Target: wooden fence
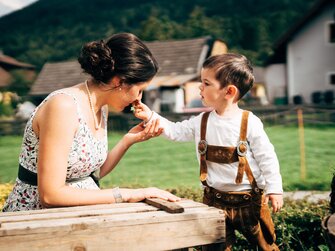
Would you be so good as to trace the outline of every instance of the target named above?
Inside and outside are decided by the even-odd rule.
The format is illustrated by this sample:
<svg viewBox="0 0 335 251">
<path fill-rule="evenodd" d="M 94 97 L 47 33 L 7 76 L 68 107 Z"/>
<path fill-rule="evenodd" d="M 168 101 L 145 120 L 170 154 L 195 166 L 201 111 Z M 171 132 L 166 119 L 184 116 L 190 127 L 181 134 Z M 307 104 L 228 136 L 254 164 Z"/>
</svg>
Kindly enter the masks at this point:
<svg viewBox="0 0 335 251">
<path fill-rule="evenodd" d="M 305 124 L 335 124 L 335 107 L 331 106 L 266 106 L 262 107 L 241 107 L 251 111 L 261 118 L 262 122 L 272 125 L 279 124 L 283 125 L 295 123 L 296 124 L 298 123 L 297 116 L 297 110 L 302 109 L 304 116 L 304 120 Z M 108 130 L 111 131 L 127 131 L 141 121 L 132 115 L 134 114 L 126 113 L 118 113 L 116 114 L 112 113 L 109 115 Z M 26 124 L 25 120 L 14 120 L 0 120 L 0 136 L 5 135 L 23 135 L 24 129 Z M 196 113 L 162 113 L 162 116 L 172 121 L 180 121 L 198 114 Z"/>
</svg>

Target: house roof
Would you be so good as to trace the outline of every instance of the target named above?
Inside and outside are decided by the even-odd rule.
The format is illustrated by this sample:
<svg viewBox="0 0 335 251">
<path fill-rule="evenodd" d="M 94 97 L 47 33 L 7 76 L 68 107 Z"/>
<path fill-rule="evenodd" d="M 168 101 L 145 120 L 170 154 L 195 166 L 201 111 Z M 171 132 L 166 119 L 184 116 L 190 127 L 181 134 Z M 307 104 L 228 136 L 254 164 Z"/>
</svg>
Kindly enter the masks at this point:
<svg viewBox="0 0 335 251">
<path fill-rule="evenodd" d="M 301 19 L 297 22 L 281 37 L 279 39 L 275 44 L 274 47 L 274 54 L 268 59 L 267 64 L 279 63 L 283 63 L 286 62 L 286 52 L 287 44 L 291 41 L 292 41 L 294 37 L 297 33 L 300 30 L 317 16 L 321 10 L 322 11 L 328 4 L 334 3 L 333 0 L 319 0 Z"/>
<path fill-rule="evenodd" d="M 33 65 L 21 62 L 9 56 L 5 55 L 1 53 L 0 54 L 0 66 L 7 70 L 23 68 L 24 69 L 35 69 L 35 65 L 34 67 Z"/>
<path fill-rule="evenodd" d="M 187 74 L 183 75 L 173 75 L 157 76 L 153 78 L 146 90 L 150 90 L 159 88 L 160 86 L 169 87 L 179 86 L 181 83 L 185 83 L 189 81 L 197 79 L 198 75 L 199 74 Z"/>
<path fill-rule="evenodd" d="M 151 51 L 158 62 L 160 67 L 160 69 L 157 76 L 176 75 L 176 74 L 181 75 L 198 73 L 204 59 L 208 54 L 209 47 L 212 42 L 212 38 L 208 36 L 206 37 L 198 38 L 194 39 L 180 40 L 162 41 L 146 42 L 146 44 Z"/>
<path fill-rule="evenodd" d="M 212 45 L 212 40 L 210 36 L 200 38 L 183 40 L 160 41 L 146 42 L 145 43 L 151 51 L 158 62 L 160 68 L 156 77 L 151 82 L 152 87 L 156 88 L 159 86 L 172 86 L 179 85 L 187 81 L 196 77 L 199 73 L 203 61 L 208 57 L 209 49 Z M 88 76 L 82 72 L 82 69 L 77 61 L 66 61 L 68 62 L 50 63 L 45 63 L 30 92 L 31 95 L 46 95 L 53 91 L 70 86 L 85 80 Z"/>
<path fill-rule="evenodd" d="M 76 61 L 68 61 L 66 62 L 50 63 L 46 63 L 43 67 L 34 84 L 31 89 L 30 94 L 33 95 L 46 95 L 56 90 L 64 88 L 69 87 L 77 83 L 84 81 L 88 76 L 84 74 L 81 68 L 79 63 Z"/>
</svg>

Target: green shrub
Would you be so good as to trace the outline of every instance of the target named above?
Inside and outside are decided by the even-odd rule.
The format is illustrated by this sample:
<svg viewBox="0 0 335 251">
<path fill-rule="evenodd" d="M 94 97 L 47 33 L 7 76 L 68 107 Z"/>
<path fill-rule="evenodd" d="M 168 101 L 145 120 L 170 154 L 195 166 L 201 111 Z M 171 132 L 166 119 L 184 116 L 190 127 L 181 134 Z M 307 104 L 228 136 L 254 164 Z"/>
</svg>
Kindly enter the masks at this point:
<svg viewBox="0 0 335 251">
<path fill-rule="evenodd" d="M 279 214 L 275 214 L 273 217 L 276 227 L 277 239 L 281 250 L 328 250 L 326 243 L 326 239 L 322 232 L 321 225 L 321 221 L 329 212 L 329 201 L 321 201 L 318 203 L 309 203 L 306 201 L 296 201 L 286 200 L 284 208 Z"/>
<path fill-rule="evenodd" d="M 0 103 L 0 117 L 1 115 L 4 116 L 12 116 L 14 114 L 14 110 L 12 106 L 10 105 L 12 104 L 5 104 L 1 102 Z"/>
<path fill-rule="evenodd" d="M 2 210 L 4 203 L 7 198 L 13 187 L 13 185 L 9 183 L 4 183 L 6 184 L 0 184 L 0 211 Z"/>
</svg>

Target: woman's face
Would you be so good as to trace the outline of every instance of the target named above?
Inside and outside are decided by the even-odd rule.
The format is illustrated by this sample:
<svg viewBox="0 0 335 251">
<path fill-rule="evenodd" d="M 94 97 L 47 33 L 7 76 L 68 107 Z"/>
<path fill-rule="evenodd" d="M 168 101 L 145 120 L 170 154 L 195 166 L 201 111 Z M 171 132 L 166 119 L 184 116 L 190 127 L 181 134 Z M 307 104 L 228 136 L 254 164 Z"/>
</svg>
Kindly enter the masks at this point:
<svg viewBox="0 0 335 251">
<path fill-rule="evenodd" d="M 149 82 L 145 82 L 143 83 L 134 84 L 132 85 L 122 84 L 118 90 L 116 91 L 117 95 L 117 99 L 115 99 L 112 105 L 113 107 L 116 111 L 120 111 L 124 110 L 124 108 L 128 106 L 137 100 L 141 100 L 142 98 L 143 92 L 145 88 L 149 85 Z"/>
</svg>

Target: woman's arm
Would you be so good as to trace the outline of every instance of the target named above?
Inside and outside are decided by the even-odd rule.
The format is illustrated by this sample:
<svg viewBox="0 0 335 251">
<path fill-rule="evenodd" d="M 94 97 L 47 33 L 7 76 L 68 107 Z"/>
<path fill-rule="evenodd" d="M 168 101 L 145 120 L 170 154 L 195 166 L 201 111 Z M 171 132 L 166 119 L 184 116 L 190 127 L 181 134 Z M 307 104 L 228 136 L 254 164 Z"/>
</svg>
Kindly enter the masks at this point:
<svg viewBox="0 0 335 251">
<path fill-rule="evenodd" d="M 99 179 L 103 177 L 113 170 L 118 163 L 129 148 L 131 146 L 136 143 L 147 140 L 153 137 L 159 136 L 163 130 L 159 128 L 159 120 L 153 120 L 145 127 L 143 127 L 143 122 L 138 125 L 134 127 L 125 135 L 123 137 L 113 148 L 108 154 L 107 158 L 105 162 L 100 169 Z"/>
<path fill-rule="evenodd" d="M 60 95 L 52 98 L 42 106 L 35 118 L 38 131 L 38 136 L 40 140 L 38 158 L 38 187 L 40 199 L 42 204 L 47 207 L 62 206 L 72 206 L 96 204 L 110 203 L 114 203 L 115 199 L 113 193 L 113 189 L 97 190 L 90 190 L 71 187 L 66 185 L 66 176 L 68 156 L 71 148 L 72 142 L 78 126 L 78 119 L 75 106 L 72 98 L 64 95 Z M 145 189 L 119 189 L 124 202 L 134 202 L 150 197 L 157 197 L 174 201 L 179 199 L 168 192 L 162 190 L 151 188 Z"/>
</svg>

